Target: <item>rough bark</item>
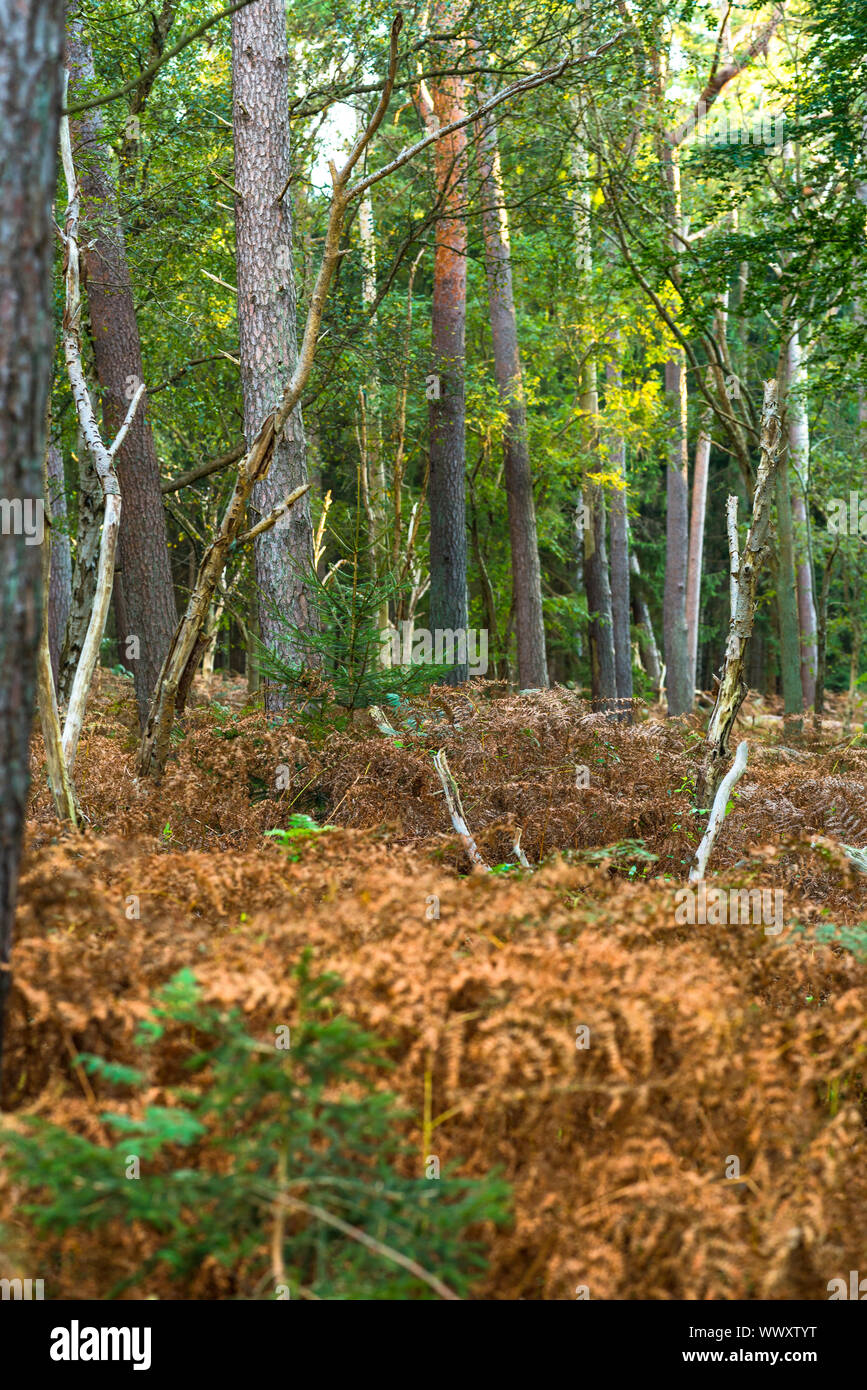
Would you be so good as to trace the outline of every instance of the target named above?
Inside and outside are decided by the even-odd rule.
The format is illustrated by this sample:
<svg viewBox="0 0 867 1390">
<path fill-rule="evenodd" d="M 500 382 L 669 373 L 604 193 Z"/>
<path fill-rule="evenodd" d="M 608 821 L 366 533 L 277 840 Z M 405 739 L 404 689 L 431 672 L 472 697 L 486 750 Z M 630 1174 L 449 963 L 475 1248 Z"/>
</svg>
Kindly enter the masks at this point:
<svg viewBox="0 0 867 1390">
<path fill-rule="evenodd" d="M 0 116 L 3 150 L 0 160 L 0 493 L 10 504 L 41 501 L 46 408 L 50 385 L 53 344 L 51 273 L 54 247 L 52 220 L 63 42 L 63 7 L 59 0 L 23 0 L 5 8 L 0 38 Z M 41 617 L 41 549 L 15 533 L 0 538 L 0 870 L 0 1064 L 6 1003 L 11 983 L 10 960 L 23 823 L 29 787 L 29 743 L 34 710 Z"/>
<path fill-rule="evenodd" d="M 508 215 L 505 204 L 496 125 L 491 121 L 479 132 L 478 159 L 489 307 L 496 377 L 501 402 L 507 415 L 503 447 L 510 536 L 512 583 L 515 600 L 518 682 L 522 688 L 548 687 L 539 554 L 522 373 L 513 290 Z"/>
<path fill-rule="evenodd" d="M 144 379 L 140 341 L 124 237 L 112 173 L 112 154 L 104 140 L 101 112 L 98 107 L 75 118 L 73 129 L 86 235 L 83 249 L 95 368 L 101 390 L 104 432 L 109 439 L 117 435 L 135 390 Z M 117 632 L 121 660 L 133 673 L 140 720 L 143 726 L 153 689 L 172 636 L 177 618 L 157 454 L 145 408 L 138 411 L 118 456 L 117 469 L 124 506 L 117 554 L 124 581 L 125 627 Z M 87 94 L 95 75 L 93 57 L 80 11 L 74 11 L 69 20 L 70 101 Z"/>
<path fill-rule="evenodd" d="M 250 448 L 264 417 L 277 407 L 298 360 L 293 225 L 288 184 L 291 172 L 286 14 L 284 0 L 257 0 L 232 16 L 232 59 L 235 210 L 239 333 L 245 440 Z M 274 528 L 256 538 L 254 556 L 262 641 L 270 653 L 292 666 L 311 661 L 302 636 L 316 624 L 308 576 L 314 555 L 309 493 L 304 497 Z M 252 506 L 256 514 L 266 515 L 292 491 L 308 483 L 304 427 L 299 403 L 291 413 L 275 446 L 271 466 L 252 491 Z M 266 708 L 279 710 L 286 700 L 279 688 L 266 688 Z"/>
<path fill-rule="evenodd" d="M 63 461 L 60 450 L 51 443 L 47 453 L 48 499 L 50 503 L 52 518 L 50 553 L 50 574 L 48 598 L 48 641 L 53 680 L 56 688 L 59 675 L 61 654 L 71 602 L 72 570 L 70 539 L 66 530 L 67 516 Z"/>
<path fill-rule="evenodd" d="M 434 175 L 440 214 L 436 224 L 432 318 L 432 374 L 435 379 L 429 401 L 429 452 L 430 570 L 429 629 L 465 630 L 468 624 L 465 453 L 465 342 L 467 230 L 466 217 L 466 130 L 462 128 L 436 142 L 434 154 Z M 433 110 L 425 114 L 429 130 L 443 127 L 465 115 L 466 85 L 462 77 L 448 77 L 438 80 L 431 90 Z M 455 21 L 450 0 L 437 0 L 430 20 L 433 30 L 448 31 Z M 451 685 L 465 682 L 468 676 L 467 665 L 455 665 L 446 679 Z M 443 67 L 448 65 L 449 49 L 445 46 Z"/>
</svg>

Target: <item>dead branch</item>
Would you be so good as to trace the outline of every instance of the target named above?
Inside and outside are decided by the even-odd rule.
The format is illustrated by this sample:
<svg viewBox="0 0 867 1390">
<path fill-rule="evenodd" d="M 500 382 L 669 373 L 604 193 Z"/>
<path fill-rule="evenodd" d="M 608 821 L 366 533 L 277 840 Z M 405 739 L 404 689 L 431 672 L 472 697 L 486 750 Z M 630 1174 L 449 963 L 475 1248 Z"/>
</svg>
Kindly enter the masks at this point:
<svg viewBox="0 0 867 1390">
<path fill-rule="evenodd" d="M 448 766 L 445 751 L 441 749 L 434 757 L 433 762 L 441 783 L 453 825 L 463 844 L 472 863 L 486 872 L 490 872 L 489 866 L 485 862 L 478 849 L 466 821 L 461 801 L 459 790 Z"/>
</svg>

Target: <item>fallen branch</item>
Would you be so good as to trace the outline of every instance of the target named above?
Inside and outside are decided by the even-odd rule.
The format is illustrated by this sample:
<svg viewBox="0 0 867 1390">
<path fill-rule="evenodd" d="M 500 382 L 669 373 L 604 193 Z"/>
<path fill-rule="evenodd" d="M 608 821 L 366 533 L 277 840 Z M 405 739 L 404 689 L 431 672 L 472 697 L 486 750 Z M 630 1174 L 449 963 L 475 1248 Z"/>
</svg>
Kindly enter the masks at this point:
<svg viewBox="0 0 867 1390">
<path fill-rule="evenodd" d="M 466 821 L 461 801 L 459 790 L 448 766 L 445 751 L 441 749 L 434 757 L 433 761 L 443 789 L 453 826 L 462 841 L 472 863 L 486 872 L 490 872 L 489 866 L 485 862 L 478 849 Z"/>
<path fill-rule="evenodd" d="M 521 866 L 527 868 L 531 868 L 530 863 L 521 847 L 521 843 L 523 828 L 518 828 L 515 834 L 513 849 L 513 853 Z"/>
<path fill-rule="evenodd" d="M 706 866 L 715 841 L 726 815 L 726 809 L 731 791 L 746 769 L 748 756 L 748 745 L 745 740 L 738 745 L 732 766 L 718 787 L 710 815 L 707 829 L 696 851 L 689 875 L 689 883 L 698 883 L 704 879 Z"/>
</svg>

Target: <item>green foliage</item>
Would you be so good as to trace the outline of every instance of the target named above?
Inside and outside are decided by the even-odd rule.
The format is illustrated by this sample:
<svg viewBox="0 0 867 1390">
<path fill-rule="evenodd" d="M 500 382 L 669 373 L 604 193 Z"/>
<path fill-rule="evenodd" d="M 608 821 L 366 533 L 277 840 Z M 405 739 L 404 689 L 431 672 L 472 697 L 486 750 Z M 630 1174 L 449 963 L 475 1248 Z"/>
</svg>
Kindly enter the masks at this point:
<svg viewBox="0 0 867 1390">
<path fill-rule="evenodd" d="M 390 1093 L 374 1090 L 375 1075 L 386 1065 L 381 1041 L 335 1011 L 336 976 L 311 974 L 308 951 L 297 966 L 297 1023 L 264 1042 L 250 1035 L 239 1012 L 222 1013 L 204 1004 L 194 974 L 184 969 L 158 993 L 136 1039 L 144 1049 L 185 1039 L 191 1053 L 184 1063 L 196 1084 L 169 1087 L 166 1105 L 137 1104 L 131 1115 L 106 1113 L 101 1119 L 120 1136 L 111 1148 L 37 1118 L 1 1134 L 10 1174 L 29 1191 L 20 1211 L 43 1233 L 89 1230 L 114 1222 L 140 1223 L 159 1238 L 158 1247 L 135 1276 L 110 1292 L 141 1282 L 159 1261 L 181 1281 L 190 1277 L 208 1256 L 233 1271 L 240 1297 L 279 1297 L 298 1295 L 337 1300 L 432 1298 L 447 1287 L 462 1296 L 485 1266 L 478 1223 L 507 1221 L 508 1186 L 496 1175 L 484 1180 L 403 1176 L 421 1162 L 399 1135 L 404 1116 Z M 88 1055 L 77 1060 L 108 1085 L 129 1086 L 142 1098 L 154 1083 L 143 1073 Z M 132 1154 L 140 1158 L 141 1178 L 125 1176 Z M 281 1278 L 274 1280 L 276 1240 Z"/>
<path fill-rule="evenodd" d="M 314 631 L 304 631 L 275 614 L 285 638 L 283 654 L 260 647 L 257 661 L 261 674 L 293 699 L 303 702 L 308 715 L 312 710 L 323 717 L 332 704 L 345 711 L 381 703 L 391 694 L 406 696 L 425 692 L 450 669 L 447 665 L 414 665 L 387 667 L 382 665 L 382 614 L 389 601 L 401 591 L 401 586 L 391 573 L 379 578 L 360 575 L 357 553 L 348 569 L 333 569 L 327 580 L 321 580 L 312 569 L 307 577 L 319 618 L 319 627 Z M 304 659 L 291 655 L 303 651 Z"/>
<path fill-rule="evenodd" d="M 333 825 L 320 827 L 311 816 L 301 813 L 294 813 L 289 818 L 289 826 L 285 828 L 277 828 L 266 832 L 266 837 L 273 838 L 291 861 L 298 861 L 300 857 L 300 849 L 303 843 L 334 829 Z"/>
</svg>

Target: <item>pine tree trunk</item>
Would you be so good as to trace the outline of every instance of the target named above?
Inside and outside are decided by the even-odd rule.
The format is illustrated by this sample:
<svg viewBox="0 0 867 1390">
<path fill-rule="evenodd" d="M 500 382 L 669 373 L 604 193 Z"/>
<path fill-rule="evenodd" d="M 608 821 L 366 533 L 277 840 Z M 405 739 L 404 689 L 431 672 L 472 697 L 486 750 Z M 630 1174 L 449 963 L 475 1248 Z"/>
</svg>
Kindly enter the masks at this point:
<svg viewBox="0 0 867 1390">
<path fill-rule="evenodd" d="M 24 0 L 5 8 L 0 33 L 0 119 L 5 156 L 0 161 L 0 494 L 11 503 L 42 502 L 46 415 L 54 342 L 52 318 L 52 269 L 54 250 L 52 203 L 54 197 L 63 46 L 63 7 L 59 0 Z M 10 960 L 23 826 L 29 787 L 29 745 L 35 701 L 42 600 L 40 547 L 21 534 L 4 537 L 0 546 L 0 888 L 0 1063 L 6 1003 L 11 983 Z"/>
<path fill-rule="evenodd" d="M 466 132 L 464 128 L 436 142 L 434 149 L 435 184 L 440 214 L 436 225 L 432 321 L 433 388 L 429 393 L 430 472 L 429 481 L 430 543 L 429 627 L 433 630 L 465 630 L 468 622 L 465 451 L 465 348 L 467 231 L 466 216 Z M 440 78 L 432 88 L 433 111 L 427 122 L 437 121 L 440 128 L 465 115 L 465 83 L 462 77 Z M 437 0 L 430 20 L 434 31 L 451 29 L 455 16 L 448 0 Z M 456 664 L 448 676 L 448 683 L 458 684 L 468 680 L 467 664 Z M 447 66 L 449 49 L 442 52 Z"/>
<path fill-rule="evenodd" d="M 140 340 L 124 239 L 112 173 L 113 155 L 104 140 L 101 111 L 97 108 L 82 114 L 72 123 L 82 200 L 82 218 L 87 233 L 83 246 L 95 368 L 102 394 L 104 433 L 111 440 L 117 434 L 138 384 L 144 380 Z M 140 722 L 144 726 L 156 681 L 173 636 L 177 617 L 157 456 L 152 431 L 143 402 L 119 452 L 117 469 L 123 503 L 118 562 L 125 581 L 126 629 L 117 633 L 122 662 L 133 672 Z M 95 75 L 93 58 L 79 10 L 69 20 L 70 101 L 88 92 Z"/>
<path fill-rule="evenodd" d="M 235 161 L 238 318 L 246 443 L 250 447 L 265 416 L 277 406 L 298 356 L 292 220 L 288 183 L 291 169 L 286 11 L 283 0 L 256 0 L 232 17 L 233 124 Z M 313 533 L 308 493 L 277 525 L 254 541 L 254 563 L 262 642 L 270 653 L 292 666 L 311 661 L 302 635 L 316 626 L 309 575 L 313 560 Z M 252 491 L 253 520 L 268 513 L 307 479 L 306 447 L 300 404 L 289 417 L 266 477 Z M 277 688 L 266 688 L 266 709 L 281 709 L 286 699 Z"/>
<path fill-rule="evenodd" d="M 508 417 L 503 441 L 510 538 L 519 685 L 523 688 L 548 686 L 539 553 L 522 375 L 513 290 L 508 216 L 505 206 L 496 125 L 492 122 L 479 133 L 478 154 L 490 320 L 497 382 L 501 401 Z"/>
</svg>

